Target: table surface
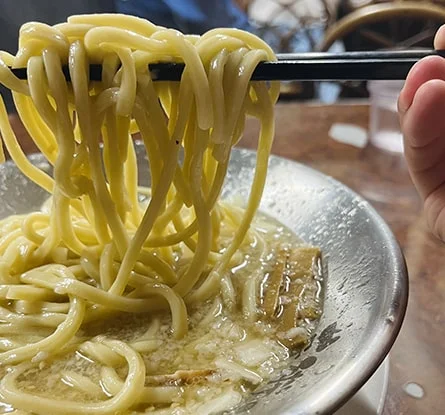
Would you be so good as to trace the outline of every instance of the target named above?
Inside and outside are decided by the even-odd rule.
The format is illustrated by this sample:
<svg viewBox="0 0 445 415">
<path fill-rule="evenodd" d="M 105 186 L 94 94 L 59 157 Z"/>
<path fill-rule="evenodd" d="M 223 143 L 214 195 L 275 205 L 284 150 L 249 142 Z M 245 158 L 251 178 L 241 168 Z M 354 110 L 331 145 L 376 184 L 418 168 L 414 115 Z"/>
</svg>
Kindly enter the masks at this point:
<svg viewBox="0 0 445 415">
<path fill-rule="evenodd" d="M 368 106 L 364 104 L 344 104 L 329 106 L 313 104 L 279 103 L 276 108 L 276 133 L 273 149 L 274 154 L 299 161 L 335 178 L 359 193 L 373 205 L 391 227 L 405 254 L 410 277 L 410 298 L 406 317 L 400 334 L 391 352 L 389 390 L 385 405 L 384 414 L 427 415 L 443 414 L 445 405 L 445 285 L 445 246 L 430 234 L 423 220 L 421 203 L 411 182 L 403 156 L 382 151 L 369 145 L 363 149 L 340 143 L 329 138 L 329 130 L 334 123 L 347 123 L 368 129 Z M 21 124 L 15 116 L 11 116 L 11 121 L 25 152 L 32 152 L 34 148 Z M 249 119 L 241 146 L 254 148 L 256 144 L 256 134 L 258 126 Z M 404 393 L 404 386 L 411 382 L 421 385 L 425 392 L 425 396 L 419 400 Z"/>
</svg>

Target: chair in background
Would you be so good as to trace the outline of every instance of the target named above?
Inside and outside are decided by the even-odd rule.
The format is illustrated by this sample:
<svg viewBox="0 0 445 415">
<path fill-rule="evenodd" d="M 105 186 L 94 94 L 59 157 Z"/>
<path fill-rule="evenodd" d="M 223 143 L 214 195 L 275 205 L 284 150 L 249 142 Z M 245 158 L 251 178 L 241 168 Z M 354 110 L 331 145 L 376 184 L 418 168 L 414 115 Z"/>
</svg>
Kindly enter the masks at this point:
<svg viewBox="0 0 445 415">
<path fill-rule="evenodd" d="M 397 0 L 393 1 L 365 0 L 345 0 L 340 3 L 337 15 L 339 19 L 327 28 L 323 41 L 316 48 L 321 51 L 328 51 L 336 41 L 342 41 L 347 51 L 387 49 L 432 48 L 435 32 L 445 21 L 445 0 L 427 1 L 411 1 Z M 364 82 L 344 82 L 341 97 L 364 97 L 369 96 Z"/>
<path fill-rule="evenodd" d="M 365 50 L 387 48 L 431 47 L 434 35 L 438 27 L 445 22 L 445 0 L 437 1 L 407 1 L 401 0 L 397 1 L 361 0 L 347 0 L 342 2 L 339 7 L 339 19 L 329 27 L 322 43 L 318 46 L 318 50 L 328 50 L 335 41 L 340 40 L 355 50 Z"/>
<path fill-rule="evenodd" d="M 236 0 L 240 6 L 248 15 L 258 34 L 271 44 L 276 53 L 337 50 L 340 43 L 345 50 L 353 51 L 386 49 L 431 48 L 434 36 L 439 26 L 445 22 L 445 0 L 289 0 Z M 283 84 L 283 95 L 296 99 L 312 99 L 315 94 L 315 84 L 310 82 L 292 82 Z M 368 97 L 366 82 L 342 82 L 340 97 Z"/>
</svg>

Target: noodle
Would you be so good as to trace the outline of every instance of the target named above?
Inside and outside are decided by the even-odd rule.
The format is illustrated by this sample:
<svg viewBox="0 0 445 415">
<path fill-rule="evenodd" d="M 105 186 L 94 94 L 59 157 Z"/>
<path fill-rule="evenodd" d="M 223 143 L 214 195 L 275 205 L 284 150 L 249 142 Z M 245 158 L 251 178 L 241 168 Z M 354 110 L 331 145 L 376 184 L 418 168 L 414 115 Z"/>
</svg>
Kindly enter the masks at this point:
<svg viewBox="0 0 445 415">
<path fill-rule="evenodd" d="M 83 325 L 120 313 L 150 313 L 166 308 L 172 313 L 172 336 L 180 340 L 188 331 L 187 309 L 206 300 L 221 291 L 227 304 L 234 304 L 236 293 L 229 277 L 223 275 L 237 258 L 237 250 L 245 239 L 261 198 L 267 170 L 267 161 L 274 132 L 273 107 L 278 95 L 278 84 L 250 83 L 251 74 L 260 61 L 275 59 L 271 49 L 256 37 L 243 31 L 224 29 L 211 31 L 200 38 L 157 26 L 143 19 L 121 15 L 73 15 L 66 23 L 50 26 L 40 23 L 26 23 L 20 30 L 19 49 L 16 56 L 0 53 L 0 82 L 12 90 L 17 110 L 28 132 L 54 171 L 53 178 L 27 160 L 9 124 L 4 103 L 0 99 L 0 133 L 7 151 L 23 174 L 52 195 L 44 210 L 23 216 L 6 218 L 0 222 L 0 250 L 2 265 L 0 297 L 6 301 L 1 311 L 4 328 L 19 325 L 29 331 L 37 341 L 4 339 L 0 359 L 0 365 L 14 365 L 0 383 L 0 396 L 17 410 L 56 414 L 87 413 L 102 414 L 128 410 L 138 404 L 170 403 L 183 395 L 179 387 L 144 387 L 145 367 L 140 354 L 158 349 L 159 343 L 147 335 L 129 344 L 116 340 L 84 338 L 80 332 Z M 230 158 L 230 150 L 239 140 L 247 114 L 260 118 L 261 127 L 256 170 L 246 209 L 229 244 L 221 251 L 221 223 L 226 215 L 218 202 Z M 89 403 L 46 398 L 18 389 L 18 380 L 37 363 L 68 353 L 73 348 L 103 365 L 102 378 L 103 389 L 87 377 L 69 370 L 64 370 L 61 378 L 64 383 L 99 402 Z M 146 152 L 151 178 L 151 190 L 146 208 L 139 203 L 137 161 L 132 139 L 133 133 L 140 133 Z M 147 65 L 158 61 L 183 61 L 185 66 L 181 82 L 154 83 Z M 244 290 L 245 311 L 253 322 L 257 311 L 252 303 L 258 282 L 253 280 Z M 90 82 L 88 75 L 89 63 L 103 64 L 102 82 Z M 6 65 L 27 66 L 27 82 L 18 80 Z M 127 377 L 122 381 L 115 369 L 126 366 Z M 71 82 L 66 81 L 61 66 L 68 64 Z M 181 260 L 181 252 L 190 252 Z M 47 327 L 56 330 L 47 335 Z M 262 378 L 251 374 L 255 381 Z"/>
<path fill-rule="evenodd" d="M 212 30 L 202 36 L 188 36 L 135 17 L 107 14 L 72 16 L 64 23 L 53 26 L 30 22 L 21 28 L 17 55 L 0 52 L 0 83 L 11 89 L 17 111 L 32 140 L 53 170 L 51 175 L 27 159 L 9 123 L 4 103 L 0 98 L 0 136 L 7 151 L 21 173 L 51 195 L 39 211 L 0 220 L 0 410 L 37 414 L 121 414 L 180 410 L 180 414 L 208 414 L 237 406 L 248 389 L 268 380 L 289 356 L 289 350 L 306 346 L 320 314 L 319 249 L 305 246 L 289 232 L 256 214 L 264 189 L 274 130 L 273 108 L 278 96 L 278 84 L 249 81 L 259 62 L 276 59 L 268 46 L 254 35 L 233 29 Z M 259 119 L 260 129 L 255 170 L 245 209 L 219 200 L 230 161 L 231 150 L 240 140 L 247 116 Z M 157 82 L 148 65 L 159 61 L 186 63 L 180 82 Z M 89 80 L 89 64 L 101 64 L 102 81 Z M 139 185 L 140 166 L 150 172 L 150 189 Z M 27 81 L 18 80 L 8 67 L 27 67 Z M 142 142 L 135 147 L 133 135 L 138 134 Z M 69 83 L 62 67 L 69 69 Z"/>
</svg>

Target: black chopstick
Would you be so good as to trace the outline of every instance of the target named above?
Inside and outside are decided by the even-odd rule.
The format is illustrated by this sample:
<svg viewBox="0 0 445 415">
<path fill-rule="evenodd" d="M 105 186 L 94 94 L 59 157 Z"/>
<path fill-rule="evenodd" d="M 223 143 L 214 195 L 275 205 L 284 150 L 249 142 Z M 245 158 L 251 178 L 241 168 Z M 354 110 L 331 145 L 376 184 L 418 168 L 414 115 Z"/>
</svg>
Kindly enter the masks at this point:
<svg viewBox="0 0 445 415">
<path fill-rule="evenodd" d="M 398 51 L 374 51 L 331 53 L 305 53 L 283 54 L 277 55 L 278 61 L 274 62 L 261 62 L 255 70 L 252 76 L 252 81 L 293 80 L 335 81 L 342 80 L 404 80 L 412 66 L 422 58 L 435 55 L 445 57 L 445 50 L 400 50 Z M 149 65 L 154 81 L 176 81 L 180 80 L 184 67 L 184 63 L 164 63 L 160 62 Z M 101 78 L 101 65 L 90 65 L 90 79 L 98 82 Z M 20 79 L 27 79 L 26 68 L 15 68 L 11 70 Z M 67 80 L 70 80 L 68 67 L 64 66 L 63 71 Z"/>
</svg>

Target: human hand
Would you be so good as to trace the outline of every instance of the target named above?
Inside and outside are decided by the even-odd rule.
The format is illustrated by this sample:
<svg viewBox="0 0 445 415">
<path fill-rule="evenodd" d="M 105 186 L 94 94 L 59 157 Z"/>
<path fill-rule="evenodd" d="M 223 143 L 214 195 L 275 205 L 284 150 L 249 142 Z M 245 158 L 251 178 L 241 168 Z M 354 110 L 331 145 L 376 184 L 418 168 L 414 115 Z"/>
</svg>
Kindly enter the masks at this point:
<svg viewBox="0 0 445 415">
<path fill-rule="evenodd" d="M 400 94 L 398 104 L 401 126 L 404 137 L 405 154 L 411 176 L 415 186 L 423 200 L 425 213 L 427 222 L 432 232 L 443 241 L 445 241 L 445 58 L 433 56 L 420 60 L 411 70 Z M 437 32 L 434 43 L 435 49 L 445 49 L 445 24 Z"/>
</svg>

